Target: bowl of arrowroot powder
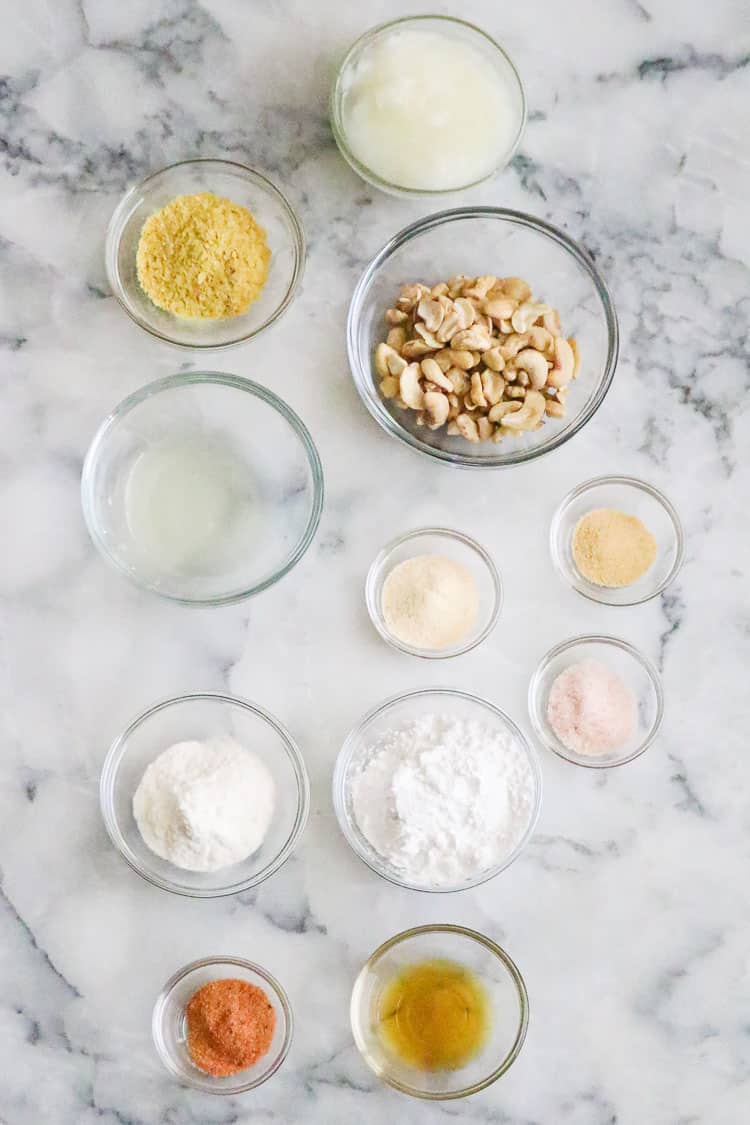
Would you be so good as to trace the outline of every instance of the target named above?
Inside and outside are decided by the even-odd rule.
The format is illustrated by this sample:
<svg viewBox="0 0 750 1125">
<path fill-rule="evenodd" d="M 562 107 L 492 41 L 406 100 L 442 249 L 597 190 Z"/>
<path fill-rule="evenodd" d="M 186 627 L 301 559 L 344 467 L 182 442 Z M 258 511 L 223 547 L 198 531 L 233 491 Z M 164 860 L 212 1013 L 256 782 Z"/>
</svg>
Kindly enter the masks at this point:
<svg viewBox="0 0 750 1125">
<path fill-rule="evenodd" d="M 542 787 L 541 772 L 535 751 L 509 716 L 485 699 L 454 689 L 415 690 L 387 700 L 368 713 L 349 734 L 336 761 L 333 782 L 333 803 L 341 831 L 354 852 L 377 874 L 400 887 L 427 892 L 447 892 L 468 889 L 490 880 L 514 862 L 530 839 L 540 811 Z"/>
<path fill-rule="evenodd" d="M 100 803 L 105 826 L 113 843 L 127 863 L 148 882 L 171 892 L 197 898 L 210 898 L 238 893 L 256 886 L 278 870 L 294 850 L 305 827 L 309 809 L 309 778 L 300 752 L 290 733 L 270 714 L 250 701 L 216 693 L 201 693 L 166 699 L 139 715 L 114 742 L 106 758 L 100 781 Z"/>
<path fill-rule="evenodd" d="M 622 765 L 641 756 L 655 740 L 663 719 L 663 690 L 658 672 L 650 660 L 634 646 L 616 637 L 585 635 L 572 638 L 555 646 L 540 661 L 529 687 L 529 712 L 534 732 L 542 743 L 560 757 L 574 764 L 592 768 L 604 768 Z"/>
<path fill-rule="evenodd" d="M 447 528 L 423 528 L 409 532 L 388 543 L 373 560 L 366 579 L 365 598 L 371 621 L 382 638 L 395 649 L 408 655 L 436 659 L 452 657 L 469 651 L 485 640 L 496 624 L 502 605 L 502 586 L 500 576 L 488 552 L 469 535 Z"/>
</svg>

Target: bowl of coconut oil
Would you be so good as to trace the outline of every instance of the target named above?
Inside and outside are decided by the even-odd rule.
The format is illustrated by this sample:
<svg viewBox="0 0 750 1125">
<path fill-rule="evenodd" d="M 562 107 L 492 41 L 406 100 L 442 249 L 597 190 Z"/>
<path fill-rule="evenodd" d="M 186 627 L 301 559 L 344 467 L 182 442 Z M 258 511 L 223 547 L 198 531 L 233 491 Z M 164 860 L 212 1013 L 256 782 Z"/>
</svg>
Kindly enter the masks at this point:
<svg viewBox="0 0 750 1125">
<path fill-rule="evenodd" d="M 323 504 L 323 474 L 314 442 L 301 420 L 277 395 L 249 380 L 223 373 L 189 372 L 150 383 L 124 400 L 102 423 L 89 448 L 82 475 L 83 513 L 93 541 L 107 560 L 137 585 L 172 600 L 199 605 L 228 604 L 256 594 L 285 576 L 303 556 L 317 529 Z"/>
</svg>

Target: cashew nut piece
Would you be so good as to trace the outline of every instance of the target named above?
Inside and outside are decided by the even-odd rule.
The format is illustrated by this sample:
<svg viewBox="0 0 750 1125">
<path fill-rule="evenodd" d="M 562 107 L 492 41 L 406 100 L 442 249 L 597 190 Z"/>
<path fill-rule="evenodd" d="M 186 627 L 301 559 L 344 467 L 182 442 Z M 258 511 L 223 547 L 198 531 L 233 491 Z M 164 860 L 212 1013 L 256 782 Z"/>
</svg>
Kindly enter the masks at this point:
<svg viewBox="0 0 750 1125">
<path fill-rule="evenodd" d="M 543 327 L 555 337 L 559 336 L 561 332 L 559 313 L 557 309 L 549 309 L 544 315 L 542 319 Z"/>
<path fill-rule="evenodd" d="M 448 293 L 451 298 L 455 299 L 463 294 L 464 287 L 469 279 L 465 276 L 467 275 L 458 274 L 448 280 Z"/>
<path fill-rule="evenodd" d="M 527 332 L 535 322 L 538 319 L 549 311 L 549 306 L 529 301 L 525 301 L 516 309 L 511 318 L 511 323 L 514 331 L 518 333 L 523 333 Z"/>
<path fill-rule="evenodd" d="M 447 377 L 451 383 L 453 392 L 458 395 L 465 394 L 469 386 L 469 379 L 465 371 L 458 367 L 454 366 L 447 370 Z"/>
<path fill-rule="evenodd" d="M 429 354 L 435 350 L 421 339 L 411 339 L 406 342 L 401 350 L 402 356 L 408 360 L 420 359 L 424 356 Z"/>
<path fill-rule="evenodd" d="M 419 364 L 411 363 L 405 368 L 400 377 L 399 387 L 401 397 L 408 407 L 415 410 L 422 410 L 424 406 L 424 393 L 420 385 L 421 370 Z"/>
<path fill-rule="evenodd" d="M 501 422 L 502 418 L 509 414 L 517 412 L 522 409 L 522 403 L 517 401 L 511 401 L 509 402 L 501 402 L 492 407 L 488 415 L 490 422 L 495 423 Z"/>
<path fill-rule="evenodd" d="M 486 275 L 474 279 L 468 286 L 464 285 L 464 296 L 478 300 L 482 300 L 487 294 L 497 283 L 497 277 Z"/>
<path fill-rule="evenodd" d="M 557 337 L 555 343 L 555 351 L 553 367 L 548 376 L 548 383 L 551 387 L 560 388 L 567 386 L 573 376 L 575 361 L 573 350 L 567 340 L 563 337 Z"/>
<path fill-rule="evenodd" d="M 481 441 L 487 441 L 491 439 L 494 431 L 494 427 L 487 416 L 481 416 L 477 422 L 477 427 L 479 439 Z"/>
<path fill-rule="evenodd" d="M 568 338 L 568 343 L 573 351 L 574 359 L 573 379 L 577 378 L 580 372 L 581 356 L 576 340 L 573 338 Z"/>
<path fill-rule="evenodd" d="M 471 376 L 471 387 L 470 398 L 472 403 L 477 407 L 485 409 L 488 405 L 484 395 L 480 373 L 475 371 Z"/>
<path fill-rule="evenodd" d="M 415 325 L 415 331 L 430 348 L 432 350 L 440 350 L 442 346 L 441 342 L 436 337 L 433 333 L 429 331 L 423 323 L 417 322 Z"/>
<path fill-rule="evenodd" d="M 480 309 L 483 314 L 497 321 L 503 320 L 511 318 L 516 306 L 516 302 L 510 298 L 506 297 L 487 297 L 480 305 Z"/>
<path fill-rule="evenodd" d="M 464 413 L 457 416 L 455 423 L 459 433 L 467 440 L 475 443 L 479 441 L 479 435 L 477 425 L 473 418 Z"/>
<path fill-rule="evenodd" d="M 385 318 L 387 322 L 392 325 L 402 325 L 408 318 L 408 313 L 402 310 L 395 308 L 391 308 L 386 311 Z"/>
<path fill-rule="evenodd" d="M 426 392 L 424 395 L 424 415 L 425 421 L 429 429 L 433 430 L 437 429 L 447 421 L 450 408 L 450 404 L 448 398 L 443 394 L 439 392 Z"/>
<path fill-rule="evenodd" d="M 398 352 L 392 347 L 386 343 L 382 343 L 377 346 L 375 354 L 375 365 L 376 371 L 383 379 L 389 375 L 399 376 L 406 366 L 406 362 Z"/>
<path fill-rule="evenodd" d="M 407 338 L 407 332 L 404 325 L 396 325 L 389 330 L 386 339 L 386 344 L 399 353 L 406 342 Z"/>
<path fill-rule="evenodd" d="M 431 297 L 423 297 L 417 307 L 417 312 L 424 323 L 426 328 L 432 333 L 436 332 L 440 327 L 444 318 L 445 311 L 440 301 Z"/>
<path fill-rule="evenodd" d="M 507 388 L 506 386 L 505 395 L 508 399 L 522 400 L 526 397 L 527 391 L 526 387 L 518 385 L 513 385 Z"/>
<path fill-rule="evenodd" d="M 446 282 L 439 282 L 430 290 L 432 297 L 440 297 L 448 294 L 449 287 Z"/>
<path fill-rule="evenodd" d="M 501 425 L 506 428 L 517 431 L 535 430 L 539 425 L 545 412 L 546 400 L 540 392 L 535 390 L 529 390 L 520 410 L 506 415 L 501 420 Z"/>
<path fill-rule="evenodd" d="M 429 288 L 419 283 L 403 286 L 397 302 L 398 309 L 408 312 L 415 308 L 424 295 L 429 294 Z"/>
<path fill-rule="evenodd" d="M 465 371 L 467 371 L 475 365 L 474 357 L 472 352 L 468 350 L 458 350 L 450 348 L 441 350 L 435 357 L 436 361 L 442 366 L 441 362 L 441 358 L 447 359 L 448 368 L 455 366 Z"/>
<path fill-rule="evenodd" d="M 527 373 L 531 387 L 537 390 L 541 389 L 547 381 L 548 371 L 548 362 L 542 353 L 532 348 L 527 348 L 520 351 L 515 358 L 514 366 L 518 369 Z"/>
<path fill-rule="evenodd" d="M 548 353 L 550 358 L 554 350 L 554 336 L 545 328 L 534 324 L 529 331 L 529 341 L 532 348 L 544 353 Z"/>
<path fill-rule="evenodd" d="M 399 393 L 400 382 L 398 378 L 388 375 L 380 382 L 380 389 L 381 393 L 385 399 L 391 399 L 396 397 Z"/>
<path fill-rule="evenodd" d="M 524 348 L 530 343 L 530 337 L 529 333 L 516 333 L 508 336 L 498 349 L 506 362 L 514 358 L 522 348 Z"/>
<path fill-rule="evenodd" d="M 451 340 L 451 349 L 455 351 L 468 350 L 477 350 L 481 352 L 489 349 L 491 345 L 490 341 L 491 339 L 489 331 L 483 326 L 476 324 L 469 328 L 458 332 Z"/>
<path fill-rule="evenodd" d="M 505 387 L 505 380 L 497 373 L 489 369 L 485 369 L 481 374 L 481 380 L 484 396 L 487 402 L 491 406 L 496 404 L 501 401 Z"/>
<path fill-rule="evenodd" d="M 505 361 L 498 346 L 494 346 L 483 353 L 481 358 L 485 366 L 496 372 L 502 372 L 505 366 Z"/>
<path fill-rule="evenodd" d="M 450 436 L 460 436 L 460 431 L 457 424 L 455 417 L 449 421 L 447 426 L 446 433 Z"/>
<path fill-rule="evenodd" d="M 561 418 L 565 416 L 565 409 L 564 404 L 553 399 L 548 399 L 545 404 L 545 410 L 547 414 L 552 417 Z"/>
<path fill-rule="evenodd" d="M 433 357 L 427 357 L 421 361 L 421 369 L 424 377 L 436 386 L 448 392 L 453 391 L 453 384 L 437 363 Z"/>
<path fill-rule="evenodd" d="M 467 329 L 476 321 L 476 310 L 471 301 L 463 297 L 457 297 L 454 303 L 454 307 L 460 322 L 459 329 Z"/>
<path fill-rule="evenodd" d="M 517 277 L 507 277 L 500 280 L 498 284 L 504 294 L 512 298 L 518 302 L 523 302 L 528 301 L 531 296 L 531 289 L 528 283 L 524 279 Z"/>
</svg>

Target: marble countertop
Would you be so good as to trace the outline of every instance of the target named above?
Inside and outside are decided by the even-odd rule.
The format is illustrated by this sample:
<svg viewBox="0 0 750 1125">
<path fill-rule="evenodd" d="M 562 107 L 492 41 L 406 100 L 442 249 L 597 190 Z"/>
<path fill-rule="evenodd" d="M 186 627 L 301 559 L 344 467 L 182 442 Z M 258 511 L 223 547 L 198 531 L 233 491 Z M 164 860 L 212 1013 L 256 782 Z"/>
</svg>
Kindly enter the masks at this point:
<svg viewBox="0 0 750 1125">
<path fill-rule="evenodd" d="M 503 40 L 525 79 L 531 112 L 527 133 L 511 168 L 469 198 L 524 209 L 558 224 L 589 247 L 612 288 L 622 329 L 621 360 L 611 393 L 590 425 L 562 449 L 528 468 L 472 476 L 429 463 L 383 435 L 359 403 L 347 369 L 342 332 L 349 295 L 365 262 L 391 234 L 432 207 L 379 195 L 357 179 L 337 153 L 325 116 L 328 81 L 344 48 L 369 25 L 404 11 L 394 0 L 358 5 L 255 0 L 27 0 L 6 6 L 0 53 L 0 510 L 5 537 L 0 557 L 2 672 L 0 799 L 0 1119 L 3 1125 L 273 1125 L 461 1121 L 510 1125 L 739 1125 L 750 1101 L 749 837 L 746 737 L 748 638 L 747 584 L 750 417 L 748 412 L 750 39 L 745 0 L 684 4 L 676 0 L 533 0 L 518 6 L 471 0 L 458 11 Z M 216 355 L 210 365 L 267 382 L 302 415 L 319 446 L 327 479 L 327 504 L 314 546 L 289 578 L 253 601 L 233 608 L 189 611 L 137 592 L 104 564 L 85 535 L 77 496 L 83 454 L 100 419 L 126 392 L 198 361 L 147 336 L 131 323 L 107 291 L 102 254 L 105 225 L 117 200 L 133 179 L 176 159 L 201 154 L 250 162 L 286 186 L 307 227 L 309 255 L 302 291 L 285 319 L 253 343 Z M 535 663 L 551 643 L 584 631 L 613 632 L 639 645 L 660 665 L 668 698 L 664 731 L 647 755 L 622 770 L 589 773 L 544 754 L 545 797 L 539 827 L 525 855 L 501 877 L 471 893 L 429 897 L 398 890 L 377 879 L 350 853 L 335 824 L 329 794 L 331 767 L 346 731 L 371 704 L 411 685 L 446 684 L 485 693 L 528 729 L 524 692 Z M 302 745 L 313 783 L 310 825 L 296 856 L 256 893 L 217 901 L 184 901 L 142 883 L 112 850 L 98 814 L 97 779 L 109 743 L 131 716 L 160 697 L 197 689 L 223 689 L 255 699 L 280 717 Z M 381 940 L 409 925 L 439 920 L 468 924 L 494 936 L 515 957 L 528 983 L 532 1013 L 527 1043 L 512 1070 L 490 1090 L 462 1103 L 422 1104 L 381 1086 L 356 1053 L 348 1025 L 349 990 L 363 960 Z M 151 1004 L 166 978 L 188 959 L 229 951 L 265 964 L 286 985 L 298 1019 L 295 1041 L 282 1072 L 252 1095 L 221 1100 L 182 1089 L 162 1069 L 149 1037 Z M 385 648 L 367 621 L 361 588 L 368 563 L 385 538 L 430 521 L 457 525 L 490 547 L 503 573 L 507 597 L 500 626 L 483 647 L 448 664 L 412 661 Z M 633 473 L 663 487 L 678 506 L 688 535 L 687 564 L 667 594 L 637 609 L 611 609 L 586 603 L 554 577 L 545 544 L 548 520 L 560 495 L 583 478 L 609 472 Z"/>
</svg>

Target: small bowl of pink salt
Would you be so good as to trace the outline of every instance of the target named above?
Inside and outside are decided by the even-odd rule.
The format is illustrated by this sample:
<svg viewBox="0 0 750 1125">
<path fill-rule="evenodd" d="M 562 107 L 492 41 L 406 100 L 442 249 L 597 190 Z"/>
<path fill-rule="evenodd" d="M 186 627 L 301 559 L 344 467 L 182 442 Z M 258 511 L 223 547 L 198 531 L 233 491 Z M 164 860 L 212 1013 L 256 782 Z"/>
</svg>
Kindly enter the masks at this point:
<svg viewBox="0 0 750 1125">
<path fill-rule="evenodd" d="M 542 658 L 529 686 L 529 712 L 535 734 L 544 745 L 559 756 L 575 764 L 593 768 L 604 768 L 622 765 L 641 755 L 654 741 L 663 719 L 663 691 L 659 674 L 650 660 L 629 643 L 611 636 L 585 635 L 559 643 Z"/>
</svg>

